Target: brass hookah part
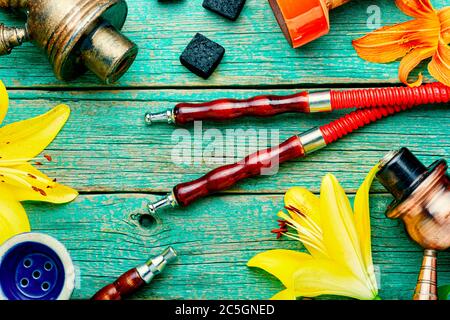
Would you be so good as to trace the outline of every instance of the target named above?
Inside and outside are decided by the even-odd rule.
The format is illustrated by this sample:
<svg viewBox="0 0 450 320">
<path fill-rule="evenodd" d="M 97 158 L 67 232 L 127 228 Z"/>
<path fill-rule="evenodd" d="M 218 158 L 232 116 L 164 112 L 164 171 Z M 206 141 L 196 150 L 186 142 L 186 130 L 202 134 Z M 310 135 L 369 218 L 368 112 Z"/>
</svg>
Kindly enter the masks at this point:
<svg viewBox="0 0 450 320">
<path fill-rule="evenodd" d="M 3 24 L 0 24 L 0 56 L 10 54 L 13 48 L 19 46 L 24 42 L 28 41 L 29 39 L 28 33 L 25 27 L 21 28 L 11 27 L 7 27 Z"/>
<path fill-rule="evenodd" d="M 89 70 L 106 84 L 114 83 L 125 74 L 136 58 L 138 51 L 137 45 L 130 40 L 120 32 L 125 22 L 129 8 L 124 0 L 0 0 L 0 8 L 10 9 L 16 12 L 25 14 L 27 18 L 25 26 L 16 28 L 0 25 L 0 55 L 5 55 L 11 53 L 12 49 L 27 41 L 31 41 L 45 51 L 58 79 L 66 81 L 72 80 Z"/>
<path fill-rule="evenodd" d="M 405 223 L 406 229 L 410 237 L 425 249 L 422 265 L 414 296 L 414 300 L 437 300 L 437 251 L 447 250 L 450 246 L 450 179 L 447 173 L 447 164 L 445 160 L 438 160 L 428 167 L 423 164 L 406 148 L 391 152 L 380 161 L 380 170 L 376 177 L 386 189 L 396 198 L 389 206 L 386 212 L 387 217 L 394 219 L 399 218 Z"/>
<path fill-rule="evenodd" d="M 428 250 L 428 249 L 424 251 L 424 256 L 417 283 L 413 298 L 413 300 L 438 300 L 437 287 L 437 252 L 434 250 Z"/>
</svg>

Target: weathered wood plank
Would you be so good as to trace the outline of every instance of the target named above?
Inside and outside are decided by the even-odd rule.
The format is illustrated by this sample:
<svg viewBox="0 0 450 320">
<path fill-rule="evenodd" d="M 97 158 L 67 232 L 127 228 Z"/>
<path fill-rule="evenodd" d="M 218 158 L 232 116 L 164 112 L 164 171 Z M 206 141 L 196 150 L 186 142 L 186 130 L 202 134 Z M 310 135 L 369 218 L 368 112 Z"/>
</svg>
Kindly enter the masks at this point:
<svg viewBox="0 0 450 320">
<path fill-rule="evenodd" d="M 25 204 L 34 231 L 46 232 L 56 237 L 66 245 L 79 269 L 80 282 L 73 298 L 88 298 L 100 288 L 128 269 L 145 261 L 148 256 L 157 254 L 168 245 L 172 245 L 180 252 L 180 259 L 150 286 L 133 298 L 164 299 L 266 299 L 282 288 L 278 281 L 261 271 L 247 268 L 245 264 L 255 254 L 269 249 L 282 248 L 301 250 L 299 242 L 288 240 L 276 240 L 270 230 L 276 227 L 276 214 L 282 207 L 282 196 L 268 195 L 218 196 L 197 204 L 188 210 L 170 210 L 160 213 L 150 227 L 144 228 L 131 218 L 134 214 L 144 212 L 147 201 L 155 199 L 153 195 L 129 194 L 81 196 L 71 204 L 60 206 L 41 204 Z M 374 262 L 381 274 L 381 296 L 385 299 L 410 299 L 416 280 L 421 260 L 421 250 L 406 237 L 403 227 L 399 222 L 386 219 L 383 212 L 392 198 L 375 194 L 372 198 L 372 223 Z M 448 269 L 450 258 L 449 253 L 441 253 L 439 263 L 441 267 L 439 278 L 441 284 L 450 283 L 450 273 Z"/>
<path fill-rule="evenodd" d="M 256 149 L 277 144 L 290 136 L 337 118 L 344 113 L 317 115 L 285 115 L 268 119 L 244 119 L 227 123 L 204 123 L 202 132 L 198 130 L 201 139 L 203 133 L 202 149 L 204 157 L 195 163 L 177 164 L 172 157 L 181 133 L 188 135 L 194 134 L 194 127 L 190 126 L 180 129 L 163 124 L 147 128 L 143 121 L 143 115 L 147 110 L 159 111 L 168 108 L 181 101 L 199 101 L 227 97 L 247 97 L 258 94 L 294 92 L 290 90 L 265 91 L 261 90 L 174 90 L 138 91 L 61 92 L 21 91 L 11 90 L 11 109 L 6 119 L 7 123 L 37 115 L 62 102 L 71 105 L 72 114 L 65 128 L 45 153 L 52 155 L 54 161 L 50 163 L 44 161 L 43 171 L 83 192 L 167 192 L 177 183 L 194 179 L 220 164 L 231 163 Z M 449 117 L 447 105 L 419 108 L 376 123 L 305 159 L 284 164 L 277 175 L 251 179 L 236 186 L 231 192 L 272 193 L 282 193 L 289 187 L 300 184 L 317 191 L 322 177 L 327 172 L 338 174 L 345 188 L 350 192 L 354 192 L 372 166 L 390 150 L 405 146 L 410 147 L 427 164 L 441 157 L 448 158 L 450 153 L 449 134 Z M 207 147 L 213 144 L 207 134 L 223 134 L 223 144 L 219 135 L 216 143 L 218 154 L 207 154 Z M 256 130 L 245 139 L 240 139 L 243 134 L 238 132 L 239 139 L 228 130 Z M 227 145 L 231 145 L 235 155 L 226 154 Z M 251 137 L 267 138 L 252 142 Z M 271 141 L 278 133 L 280 141 Z M 383 190 L 378 184 L 375 189 L 378 193 Z M 190 140 L 194 149 L 194 136 Z M 218 146 L 223 147 L 223 155 Z"/>
<path fill-rule="evenodd" d="M 118 85 L 123 86 L 157 87 L 164 86 L 239 86 L 356 83 L 389 83 L 398 82 L 397 74 L 398 62 L 390 65 L 369 64 L 358 58 L 350 41 L 371 31 L 367 22 L 370 16 L 367 8 L 374 5 L 379 6 L 381 15 L 381 25 L 388 25 L 409 19 L 397 9 L 392 0 L 379 0 L 375 2 L 355 1 L 331 13 L 332 27 L 331 34 L 303 48 L 295 50 L 289 47 L 278 26 L 266 0 L 248 0 L 239 20 L 233 23 L 206 10 L 201 7 L 202 0 L 178 1 L 171 3 L 162 3 L 155 1 L 136 0 L 128 2 L 130 8 L 129 17 L 124 30 L 140 47 L 140 53 L 136 63 Z M 4 80 L 8 86 L 21 87 L 63 87 L 67 84 L 55 80 L 46 59 L 41 52 L 29 43 L 18 49 L 10 57 L 0 57 L 0 79 Z M 190 73 L 179 63 L 178 58 L 184 48 L 196 32 L 200 32 L 223 45 L 227 51 L 223 61 L 213 76 L 207 82 Z M 71 84 L 80 87 L 100 85 L 94 77 L 89 75 Z M 13 18 L 10 13 L 0 12 L 0 21 L 6 23 L 19 24 L 20 20 Z M 445 0 L 433 0 L 433 4 L 438 8 L 449 4 Z"/>
</svg>

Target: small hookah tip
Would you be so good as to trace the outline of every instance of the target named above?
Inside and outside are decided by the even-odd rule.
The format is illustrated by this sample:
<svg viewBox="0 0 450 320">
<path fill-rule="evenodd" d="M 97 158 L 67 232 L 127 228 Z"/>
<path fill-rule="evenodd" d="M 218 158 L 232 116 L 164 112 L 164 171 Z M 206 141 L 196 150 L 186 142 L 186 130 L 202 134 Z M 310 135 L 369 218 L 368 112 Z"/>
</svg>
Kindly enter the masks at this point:
<svg viewBox="0 0 450 320">
<path fill-rule="evenodd" d="M 178 254 L 176 250 L 172 247 L 168 247 L 163 253 L 162 255 L 167 262 L 170 263 L 176 260 L 178 256 Z"/>
<path fill-rule="evenodd" d="M 165 111 L 157 113 L 151 113 L 149 112 L 145 114 L 145 118 L 144 119 L 146 124 L 150 126 L 154 123 L 164 123 L 171 124 L 175 123 L 175 116 L 173 112 L 174 111 L 169 109 Z"/>
</svg>

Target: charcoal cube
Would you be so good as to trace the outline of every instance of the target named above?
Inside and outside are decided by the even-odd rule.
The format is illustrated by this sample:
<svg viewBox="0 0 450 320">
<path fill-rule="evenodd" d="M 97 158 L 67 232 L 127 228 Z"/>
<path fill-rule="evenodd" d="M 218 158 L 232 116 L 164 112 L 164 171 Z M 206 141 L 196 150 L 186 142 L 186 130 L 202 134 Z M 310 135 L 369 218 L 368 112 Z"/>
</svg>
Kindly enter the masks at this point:
<svg viewBox="0 0 450 320">
<path fill-rule="evenodd" d="M 241 12 L 244 6 L 246 0 L 204 0 L 203 7 L 233 21 L 237 19 Z"/>
<path fill-rule="evenodd" d="M 222 46 L 211 40 L 199 33 L 197 33 L 180 56 L 180 62 L 192 72 L 205 79 L 207 79 L 214 71 L 224 56 L 225 50 Z"/>
</svg>

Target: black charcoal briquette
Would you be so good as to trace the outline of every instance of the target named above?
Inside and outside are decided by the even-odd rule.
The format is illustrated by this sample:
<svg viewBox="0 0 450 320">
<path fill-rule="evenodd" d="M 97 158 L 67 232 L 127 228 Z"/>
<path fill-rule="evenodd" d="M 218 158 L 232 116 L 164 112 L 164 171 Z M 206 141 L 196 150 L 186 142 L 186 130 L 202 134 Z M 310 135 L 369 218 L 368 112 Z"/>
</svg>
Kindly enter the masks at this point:
<svg viewBox="0 0 450 320">
<path fill-rule="evenodd" d="M 238 18 L 244 6 L 246 0 L 204 0 L 203 7 L 216 13 L 224 17 L 234 21 Z"/>
<path fill-rule="evenodd" d="M 197 33 L 185 49 L 181 55 L 180 58 L 181 63 L 192 72 L 205 79 L 207 79 L 214 71 L 224 56 L 225 50 L 222 46 L 199 33 Z"/>
</svg>

